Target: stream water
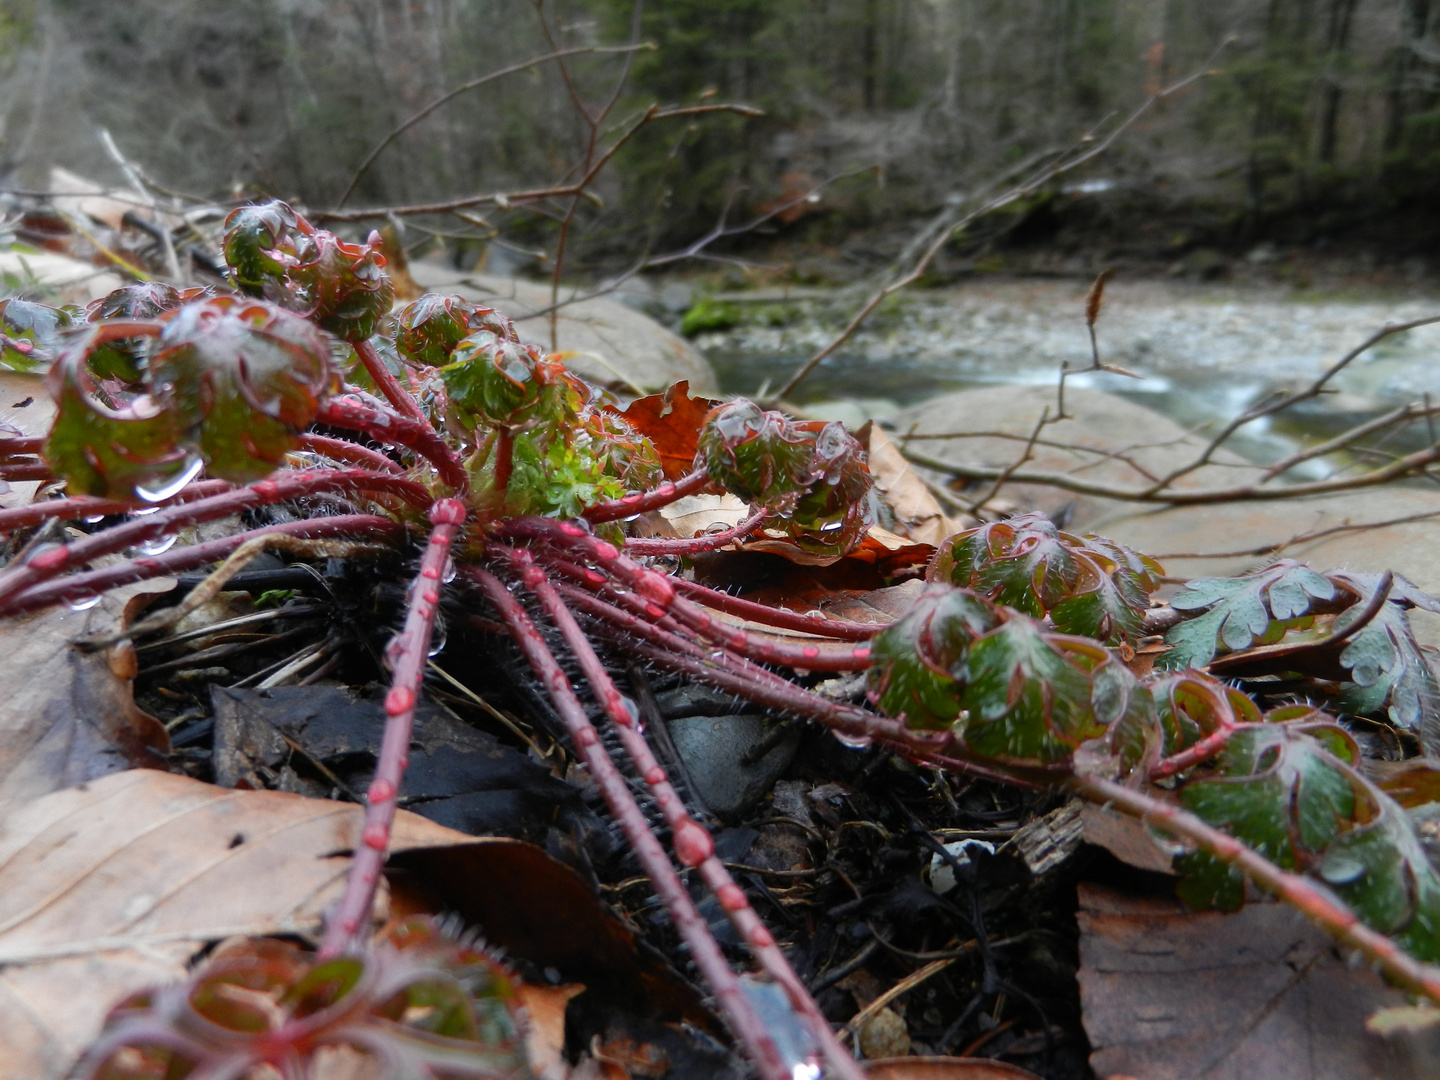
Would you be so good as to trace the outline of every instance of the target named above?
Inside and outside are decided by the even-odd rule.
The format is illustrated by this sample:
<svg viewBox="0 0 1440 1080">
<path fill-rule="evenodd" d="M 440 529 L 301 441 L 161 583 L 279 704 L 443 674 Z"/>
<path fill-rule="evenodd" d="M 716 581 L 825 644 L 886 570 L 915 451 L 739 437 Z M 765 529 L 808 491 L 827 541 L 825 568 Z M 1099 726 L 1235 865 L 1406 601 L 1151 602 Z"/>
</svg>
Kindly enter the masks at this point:
<svg viewBox="0 0 1440 1080">
<path fill-rule="evenodd" d="M 1121 283 L 1111 283 L 1097 327 L 1101 357 L 1142 377 L 1084 372 L 1069 383 L 1112 392 L 1148 405 L 1191 428 L 1226 420 L 1270 393 L 1302 387 L 1381 327 L 1440 314 L 1440 295 L 1417 292 L 1363 295 L 1166 282 Z M 793 397 L 797 405 L 848 420 L 861 411 L 882 419 L 901 407 L 949 390 L 1002 383 L 1053 384 L 1064 361 L 1077 370 L 1091 365 L 1091 350 L 1083 313 L 1088 282 L 996 279 L 943 290 L 911 292 L 877 311 L 864 329 L 813 372 Z M 1324 437 L 1408 401 L 1440 395 L 1440 324 L 1393 335 L 1352 362 L 1331 384 L 1334 391 L 1272 420 L 1251 425 L 1233 448 L 1260 461 L 1276 459 L 1303 437 Z M 697 337 L 728 393 L 755 393 L 763 384 L 774 390 L 811 352 L 828 341 L 848 308 L 838 295 L 811 290 L 724 298 L 744 317 L 738 326 Z M 1419 426 L 1389 445 L 1412 445 L 1434 437 Z"/>
</svg>

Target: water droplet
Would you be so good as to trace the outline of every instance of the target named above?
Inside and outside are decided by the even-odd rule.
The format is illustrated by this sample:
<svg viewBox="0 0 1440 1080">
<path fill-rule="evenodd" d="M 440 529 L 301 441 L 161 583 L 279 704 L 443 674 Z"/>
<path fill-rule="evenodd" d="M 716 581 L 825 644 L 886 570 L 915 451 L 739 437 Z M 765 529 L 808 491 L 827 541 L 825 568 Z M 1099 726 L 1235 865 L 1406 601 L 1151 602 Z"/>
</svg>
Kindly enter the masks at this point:
<svg viewBox="0 0 1440 1080">
<path fill-rule="evenodd" d="M 204 467 L 204 461 L 197 456 L 188 459 L 176 473 L 152 486 L 137 484 L 134 489 L 135 495 L 148 502 L 156 503 L 164 501 L 172 497 L 198 476 Z"/>
<path fill-rule="evenodd" d="M 454 581 L 457 573 L 455 563 L 453 557 L 447 559 L 447 560 L 441 575 L 441 579 L 443 583 L 448 584 Z"/>
<path fill-rule="evenodd" d="M 134 509 L 131 513 L 131 517 L 139 517 L 148 516 L 158 512 L 160 508 L 152 506 Z"/>
<path fill-rule="evenodd" d="M 172 534 L 144 541 L 137 545 L 138 551 L 145 555 L 153 556 L 161 554 L 170 549 L 176 542 L 178 537 Z"/>
<path fill-rule="evenodd" d="M 831 732 L 837 740 L 843 745 L 852 749 L 867 749 L 874 743 L 872 737 L 864 735 L 843 734 L 839 732 Z"/>
<path fill-rule="evenodd" d="M 447 642 L 447 628 L 443 619 L 437 617 L 432 633 L 427 655 L 432 658 L 444 650 Z"/>
<path fill-rule="evenodd" d="M 83 519 L 86 524 L 98 524 L 104 520 L 105 515 L 101 514 L 87 516 Z"/>
<path fill-rule="evenodd" d="M 89 593 L 66 599 L 65 603 L 66 607 L 73 611 L 83 611 L 95 607 L 100 601 L 99 594 Z"/>
</svg>

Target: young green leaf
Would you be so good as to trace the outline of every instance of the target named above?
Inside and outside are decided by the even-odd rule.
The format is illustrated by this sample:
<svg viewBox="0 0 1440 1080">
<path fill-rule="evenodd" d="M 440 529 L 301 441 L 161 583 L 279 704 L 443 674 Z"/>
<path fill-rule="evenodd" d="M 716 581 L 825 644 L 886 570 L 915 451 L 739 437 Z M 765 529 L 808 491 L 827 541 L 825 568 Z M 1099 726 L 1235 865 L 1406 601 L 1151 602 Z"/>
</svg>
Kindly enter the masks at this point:
<svg viewBox="0 0 1440 1080">
<path fill-rule="evenodd" d="M 1293 560 L 1284 560 L 1267 569 L 1241 578 L 1195 579 L 1170 601 L 1172 608 L 1184 612 L 1201 612 L 1172 628 L 1165 640 L 1172 648 L 1159 659 L 1158 665 L 1167 669 L 1202 668 L 1221 650 L 1231 652 L 1247 648 L 1270 633 L 1273 623 L 1299 618 L 1310 611 L 1312 600 L 1330 601 L 1337 595 L 1332 581 Z"/>
<path fill-rule="evenodd" d="M 0 367 L 21 372 L 35 371 L 51 361 L 60 350 L 64 333 L 82 323 L 79 310 L 67 307 L 58 308 L 16 298 L 0 299 Z"/>
</svg>

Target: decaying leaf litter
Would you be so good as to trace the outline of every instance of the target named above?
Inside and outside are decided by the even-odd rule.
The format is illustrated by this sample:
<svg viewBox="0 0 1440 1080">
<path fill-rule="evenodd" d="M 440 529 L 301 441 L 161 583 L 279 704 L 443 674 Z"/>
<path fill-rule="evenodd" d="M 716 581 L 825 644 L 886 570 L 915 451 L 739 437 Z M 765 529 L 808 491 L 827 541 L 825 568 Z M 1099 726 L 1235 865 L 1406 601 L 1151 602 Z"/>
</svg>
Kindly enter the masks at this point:
<svg viewBox="0 0 1440 1080">
<path fill-rule="evenodd" d="M 610 662 L 695 815 L 714 829 L 716 848 L 845 1039 L 869 1058 L 966 1052 L 1014 1057 L 1044 1075 L 1085 1075 L 1081 1003 L 1093 1038 L 1106 1006 L 1074 997 L 1073 888 L 1080 875 L 1169 890 L 1084 850 L 1085 840 L 1111 851 L 1147 850 L 1075 815 L 1057 793 L 934 771 L 739 704 L 623 653 Z M 1044 777 L 1109 726 L 1111 752 L 1158 777 L 1186 772 L 1217 751 L 1230 775 L 1185 787 L 1185 805 L 1215 822 L 1254 812 L 1247 791 L 1274 788 L 1272 752 L 1306 762 L 1278 772 L 1280 793 L 1313 777 L 1334 819 L 1326 830 L 1300 806 L 1298 844 L 1246 834 L 1281 869 L 1312 865 L 1425 956 L 1433 872 L 1410 850 L 1404 872 L 1413 886 L 1354 887 L 1404 844 L 1403 827 L 1379 786 L 1361 776 L 1354 738 L 1308 708 L 1260 712 L 1249 698 L 1182 672 L 1167 683 L 1156 729 L 1122 702 L 1079 706 L 1100 685 L 1134 695 L 1106 643 L 1122 658 L 1169 617 L 1145 610 L 1159 568 L 1115 544 L 1069 536 L 1034 518 L 987 526 L 934 548 L 956 525 L 871 443 L 881 519 L 845 548 L 797 544 L 795 525 L 770 521 L 741 550 L 685 551 L 696 583 L 825 615 L 838 598 L 852 621 L 895 625 L 873 696 L 921 730 L 966 722 L 970 753 Z M 485 633 L 494 622 L 448 603 L 411 754 L 432 766 L 409 773 L 400 798 L 419 813 L 536 839 L 548 860 L 594 881 L 602 900 L 674 966 L 671 973 L 640 963 L 628 992 L 591 964 L 589 999 L 568 980 L 587 965 L 572 954 L 552 965 L 516 946 L 511 961 L 531 986 L 564 985 L 566 1046 L 590 1066 L 636 1075 L 730 1075 L 738 1066 L 692 988 L 688 955 L 595 794 L 595 780 L 566 753 L 566 728 L 515 652 Z M 252 561 L 163 641 L 141 641 L 133 666 L 106 660 L 114 679 L 136 671 L 139 701 L 167 723 L 180 768 L 198 777 L 325 798 L 358 794 L 371 781 L 386 642 L 404 615 L 404 558 L 345 559 L 313 557 Z M 1282 659 L 1391 723 L 1391 740 L 1427 739 L 1435 681 L 1404 627 L 1404 609 L 1434 603 L 1400 579 L 1323 577 L 1284 567 L 1236 585 L 1196 583 L 1170 611 L 1199 613 L 1171 628 L 1169 654 L 1199 663 L 1201 632 L 1214 623 L 1211 651 L 1270 708 L 1294 688 L 1263 685 Z M 706 813 L 698 779 L 674 750 L 676 728 L 717 717 L 748 717 L 754 746 L 720 763 L 745 769 L 790 758 L 755 788 L 765 802 Z M 403 858 L 394 859 L 392 902 L 405 910 L 467 910 Z M 1193 855 L 1189 892 L 1234 905 L 1238 880 Z M 842 669 L 830 678 L 791 663 L 824 700 L 863 702 L 864 685 Z M 720 607 L 766 656 L 793 646 L 742 606 Z M 721 945 L 743 956 L 720 894 L 699 903 Z M 1045 714 L 1050 730 L 1007 731 L 1016 706 Z M 768 483 L 740 470 L 728 482 L 764 504 Z M 506 918 L 493 909 L 473 920 L 498 941 Z M 250 529 L 280 520 L 264 508 L 246 511 Z M 178 575 L 175 595 L 201 587 L 202 574 Z M 258 961 L 237 944 L 219 964 Z M 687 448 L 668 446 L 660 458 L 684 463 Z M 356 1039 L 384 1019 L 379 1012 L 351 1031 Z M 936 592 L 936 576 L 972 593 Z M 1044 687 L 1069 687 L 1061 709 Z M 569 1067 L 551 1048 L 545 1070 Z M 746 431 L 773 424 L 756 410 Z M 1156 873 L 1152 854 L 1128 859 Z M 179 1017 L 147 1002 L 150 1017 Z M 994 682 L 989 664 L 1014 674 Z M 1404 1068 L 1392 1046 L 1386 1068 Z M 317 857 L 344 858 L 341 844 Z M 764 1003 L 765 983 L 746 991 Z M 136 899 L 129 920 L 149 909 Z"/>
</svg>

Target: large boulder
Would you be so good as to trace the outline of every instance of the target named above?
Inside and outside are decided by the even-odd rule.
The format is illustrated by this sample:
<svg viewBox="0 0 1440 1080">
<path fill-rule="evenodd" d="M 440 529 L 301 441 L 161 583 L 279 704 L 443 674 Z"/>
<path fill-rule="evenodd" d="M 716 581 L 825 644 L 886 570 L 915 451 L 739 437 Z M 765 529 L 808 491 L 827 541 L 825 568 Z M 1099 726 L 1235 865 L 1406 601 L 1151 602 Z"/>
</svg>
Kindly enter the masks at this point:
<svg viewBox="0 0 1440 1080">
<path fill-rule="evenodd" d="M 558 311 L 557 349 L 577 354 L 565 361 L 577 374 L 626 398 L 661 390 L 682 379 L 689 380 L 692 393 L 718 395 L 718 383 L 709 362 L 692 346 L 645 315 L 610 299 L 596 298 L 567 304 Z M 492 306 L 516 321 L 524 339 L 550 344 L 549 314 L 538 314 L 551 306 L 551 287 L 547 284 L 453 270 L 433 263 L 415 262 L 408 269 L 417 284 L 430 291 L 455 294 Z M 560 294 L 562 302 L 577 294 L 567 287 Z"/>
<path fill-rule="evenodd" d="M 1067 419 L 1045 426 L 1023 470 L 1067 474 L 1081 480 L 1124 489 L 1143 490 L 1160 478 L 1192 461 L 1205 446 L 1205 440 L 1151 409 L 1099 391 L 1067 387 L 1065 398 Z M 1003 468 L 1018 460 L 1046 407 L 1055 412 L 1056 396 L 1054 386 L 1000 386 L 949 393 L 898 413 L 893 422 L 897 440 L 930 457 L 957 464 Z M 1069 506 L 1071 525 L 1082 528 L 1133 505 L 1118 500 L 1034 484 L 1007 484 L 1001 493 L 1003 504 L 1022 510 L 1042 510 L 1052 515 Z M 1235 485 L 1259 470 L 1233 454 L 1221 453 L 1212 464 L 1180 478 L 1176 486 L 1189 490 Z M 966 494 L 977 496 L 988 489 L 991 481 L 977 481 Z M 918 435 L 963 436 L 954 438 L 914 438 Z"/>
</svg>

